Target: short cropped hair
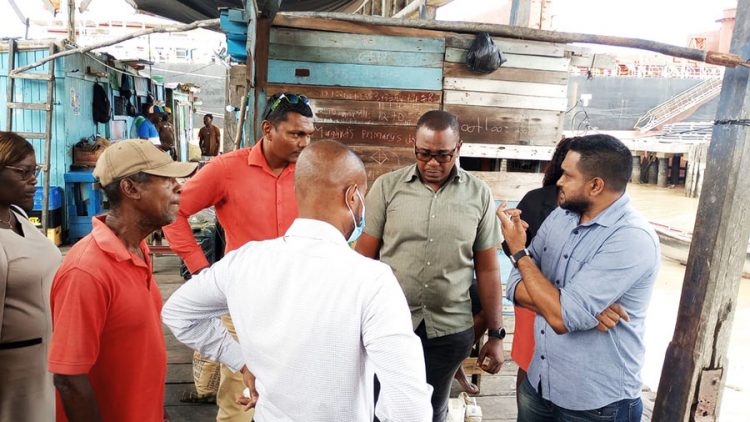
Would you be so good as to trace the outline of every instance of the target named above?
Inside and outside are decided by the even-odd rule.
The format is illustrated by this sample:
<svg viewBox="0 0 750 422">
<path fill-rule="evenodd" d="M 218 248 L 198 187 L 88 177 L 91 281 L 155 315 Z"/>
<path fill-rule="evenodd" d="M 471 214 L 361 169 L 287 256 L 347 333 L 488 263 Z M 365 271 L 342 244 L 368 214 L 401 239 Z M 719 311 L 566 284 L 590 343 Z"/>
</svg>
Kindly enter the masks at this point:
<svg viewBox="0 0 750 422">
<path fill-rule="evenodd" d="M 120 178 L 114 180 L 110 183 L 102 188 L 107 198 L 110 209 L 118 208 L 121 202 L 122 198 L 120 187 L 120 183 L 123 179 L 128 178 L 136 182 L 143 183 L 148 182 L 151 176 L 142 172 L 140 172 L 133 175 Z"/>
<path fill-rule="evenodd" d="M 580 154 L 580 160 L 577 168 L 585 175 L 591 178 L 598 177 L 602 179 L 609 190 L 617 192 L 624 192 L 631 176 L 633 163 L 631 151 L 619 140 L 613 136 L 601 134 L 590 135 L 572 138 L 569 149 Z"/>
<path fill-rule="evenodd" d="M 417 130 L 423 127 L 435 131 L 442 131 L 451 128 L 457 135 L 459 132 L 459 122 L 456 116 L 448 112 L 440 110 L 434 110 L 424 113 L 419 119 L 416 126 Z"/>
</svg>

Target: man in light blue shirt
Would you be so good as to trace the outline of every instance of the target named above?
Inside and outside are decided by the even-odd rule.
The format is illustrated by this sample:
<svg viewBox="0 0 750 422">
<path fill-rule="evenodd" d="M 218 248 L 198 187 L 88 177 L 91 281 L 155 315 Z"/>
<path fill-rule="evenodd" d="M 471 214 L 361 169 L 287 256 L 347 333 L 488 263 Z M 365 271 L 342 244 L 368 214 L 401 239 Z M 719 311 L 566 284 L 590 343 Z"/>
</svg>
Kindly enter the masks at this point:
<svg viewBox="0 0 750 422">
<path fill-rule="evenodd" d="M 647 221 L 633 210 L 625 190 L 632 171 L 631 153 L 618 139 L 607 135 L 590 135 L 573 139 L 562 166 L 563 174 L 557 183 L 560 189 L 560 207 L 551 213 L 537 233 L 528 250 L 524 249 L 526 233 L 519 212 L 499 213 L 503 233 L 516 266 L 509 279 L 506 296 L 516 304 L 535 311 L 535 350 L 526 381 L 519 388 L 519 421 L 640 421 L 642 410 L 640 395 L 642 383 L 640 375 L 644 360 L 644 322 L 660 261 L 659 239 Z"/>
</svg>

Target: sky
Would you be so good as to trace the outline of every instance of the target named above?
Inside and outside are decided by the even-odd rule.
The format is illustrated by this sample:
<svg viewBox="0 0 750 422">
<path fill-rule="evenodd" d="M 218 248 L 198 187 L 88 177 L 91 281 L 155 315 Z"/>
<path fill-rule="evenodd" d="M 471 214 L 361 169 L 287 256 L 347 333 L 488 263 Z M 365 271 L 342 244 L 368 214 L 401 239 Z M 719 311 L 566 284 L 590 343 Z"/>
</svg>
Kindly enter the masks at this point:
<svg viewBox="0 0 750 422">
<path fill-rule="evenodd" d="M 718 28 L 716 21 L 721 17 L 723 9 L 736 6 L 736 0 L 553 0 L 553 30 L 644 38 L 684 46 L 689 34 L 709 31 Z M 478 16 L 487 18 L 502 15 L 491 11 L 504 7 L 507 9 L 511 0 L 455 0 L 439 11 L 438 18 L 446 20 L 463 20 Z M 123 0 L 92 0 L 90 16 L 119 19 L 132 13 L 132 8 Z M 23 27 L 10 6 L 9 0 L 0 0 L 0 37 L 23 36 Z M 23 12 L 32 18 L 48 18 L 52 15 L 42 7 L 42 0 L 15 0 Z"/>
<path fill-rule="evenodd" d="M 718 29 L 719 24 L 714 22 L 721 17 L 723 9 L 736 7 L 736 0 L 552 0 L 552 29 L 560 31 L 588 33 L 602 35 L 636 37 L 679 45 L 685 45 L 690 34 Z M 438 18 L 445 20 L 461 20 L 474 17 L 493 17 L 499 15 L 491 12 L 503 6 L 508 9 L 512 0 L 456 0 L 439 10 Z"/>
</svg>

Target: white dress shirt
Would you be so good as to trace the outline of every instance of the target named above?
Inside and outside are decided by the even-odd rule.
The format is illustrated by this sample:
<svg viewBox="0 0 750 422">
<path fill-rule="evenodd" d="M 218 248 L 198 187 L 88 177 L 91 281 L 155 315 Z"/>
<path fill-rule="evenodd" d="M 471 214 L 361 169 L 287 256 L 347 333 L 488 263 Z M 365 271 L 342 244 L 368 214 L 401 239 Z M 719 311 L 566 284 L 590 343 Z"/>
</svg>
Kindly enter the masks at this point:
<svg viewBox="0 0 750 422">
<path fill-rule="evenodd" d="M 411 316 L 403 293 L 390 268 L 385 264 L 363 257 L 351 249 L 340 232 L 330 224 L 318 220 L 296 219 L 283 238 L 260 242 L 250 242 L 230 253 L 210 268 L 195 276 L 172 295 L 163 308 L 162 317 L 177 339 L 209 358 L 220 361 L 237 372 L 245 363 L 255 375 L 259 398 L 255 415 L 256 421 L 371 421 L 373 413 L 373 372 L 377 373 L 381 387 L 376 413 L 380 421 L 429 421 L 433 418 L 430 400 L 432 388 L 426 383 L 425 367 L 420 339 L 412 332 Z M 239 344 L 232 339 L 218 317 L 228 312 L 231 316 L 239 339 Z"/>
</svg>

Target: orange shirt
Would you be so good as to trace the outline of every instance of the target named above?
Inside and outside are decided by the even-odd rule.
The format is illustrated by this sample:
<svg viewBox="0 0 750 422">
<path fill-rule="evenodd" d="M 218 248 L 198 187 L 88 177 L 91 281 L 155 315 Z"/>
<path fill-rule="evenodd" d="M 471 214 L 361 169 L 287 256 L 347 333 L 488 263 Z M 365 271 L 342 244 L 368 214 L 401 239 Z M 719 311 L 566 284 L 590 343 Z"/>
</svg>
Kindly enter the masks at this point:
<svg viewBox="0 0 750 422">
<path fill-rule="evenodd" d="M 512 358 L 522 370 L 527 371 L 533 357 L 535 344 L 534 335 L 534 323 L 536 315 L 533 311 L 519 306 L 514 306 L 515 316 L 515 327 L 511 353 Z"/>
<path fill-rule="evenodd" d="M 93 231 L 74 245 L 65 257 L 54 279 L 51 294 L 53 329 L 49 352 L 49 371 L 56 374 L 72 375 L 87 374 L 94 391 L 102 420 L 118 422 L 161 422 L 163 418 L 164 387 L 166 374 L 166 350 L 160 317 L 162 298 L 152 275 L 148 249 L 144 241 L 140 246 L 146 260 L 132 254 L 106 224 L 104 215 L 93 218 Z M 57 421 L 67 421 L 58 395 Z"/>
<path fill-rule="evenodd" d="M 226 240 L 226 252 L 236 249 L 248 242 L 272 239 L 283 235 L 298 215 L 297 204 L 294 189 L 294 164 L 289 164 L 277 177 L 271 170 L 262 152 L 261 141 L 255 146 L 215 157 L 184 185 L 182 192 L 179 212 L 175 222 L 162 228 L 172 250 L 184 260 L 189 270 L 193 272 L 209 265 L 204 253 L 196 241 L 188 222 L 189 217 L 203 209 L 214 206 L 219 221 L 225 230 Z"/>
</svg>

